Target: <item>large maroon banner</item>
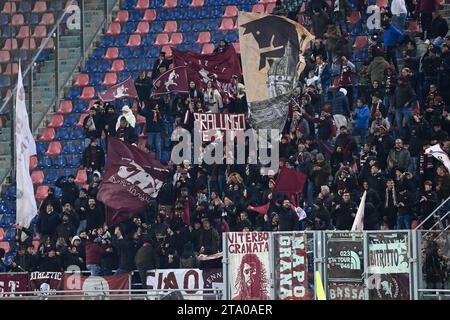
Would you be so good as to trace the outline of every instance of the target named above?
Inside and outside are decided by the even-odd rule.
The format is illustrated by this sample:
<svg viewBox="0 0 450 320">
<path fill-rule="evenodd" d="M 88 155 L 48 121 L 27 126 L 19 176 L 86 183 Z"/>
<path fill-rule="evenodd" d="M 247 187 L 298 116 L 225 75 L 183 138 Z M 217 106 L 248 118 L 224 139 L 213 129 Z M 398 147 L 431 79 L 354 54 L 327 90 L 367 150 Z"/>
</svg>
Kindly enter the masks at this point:
<svg viewBox="0 0 450 320">
<path fill-rule="evenodd" d="M 187 72 L 187 68 L 185 66 L 181 66 L 169 70 L 160 75 L 153 83 L 153 87 L 152 91 L 151 96 L 154 96 L 168 94 L 173 92 L 184 93 L 189 93 L 189 88 Z"/>
<path fill-rule="evenodd" d="M 131 76 L 122 82 L 113 86 L 107 90 L 103 92 L 98 94 L 99 99 L 100 99 L 104 102 L 109 102 L 113 101 L 117 99 L 126 98 L 136 98 L 138 97 L 136 89 L 133 80 Z"/>
<path fill-rule="evenodd" d="M 87 296 L 94 295 L 99 296 L 97 295 L 102 294 L 106 296 L 110 294 L 129 294 L 130 284 L 129 274 L 124 274 L 116 276 L 81 276 L 78 274 L 70 274 L 64 273 L 64 290 L 67 291 L 73 290 L 76 291 L 83 291 L 83 294 Z M 79 295 L 79 292 L 75 292 L 73 293 L 64 293 L 67 295 Z M 115 292 L 110 292 L 113 290 L 122 290 Z M 91 292 L 95 290 L 97 292 Z"/>
<path fill-rule="evenodd" d="M 0 297 L 15 296 L 14 292 L 23 292 L 28 291 L 28 279 L 29 277 L 28 273 L 2 273 L 0 276 Z"/>
<path fill-rule="evenodd" d="M 30 291 L 35 291 L 37 295 L 55 295 L 57 291 L 62 290 L 63 286 L 63 272 L 41 272 L 37 271 L 29 273 L 29 287 Z"/>
<path fill-rule="evenodd" d="M 142 212 L 148 207 L 152 200 L 156 198 L 160 189 L 168 174 L 168 170 L 158 161 L 149 158 L 149 154 L 134 146 L 125 143 L 112 136 L 109 140 L 106 168 L 104 179 L 100 185 L 97 199 L 105 204 L 110 208 L 121 213 L 118 217 L 134 213 Z"/>
<path fill-rule="evenodd" d="M 230 83 L 233 75 L 236 75 L 240 80 L 242 73 L 238 56 L 233 46 L 228 46 L 223 52 L 219 53 L 204 54 L 188 51 L 180 51 L 176 49 L 172 49 L 174 65 L 177 67 L 180 66 L 186 66 L 189 80 L 191 80 L 195 82 L 197 86 L 204 88 L 209 80 L 213 80 L 214 85 L 218 88 L 222 88 Z"/>
<path fill-rule="evenodd" d="M 274 234 L 275 279 L 275 300 L 310 300 L 314 299 L 314 292 L 309 290 L 308 281 L 307 243 L 307 237 L 306 233 L 297 232 L 293 233 L 280 233 Z"/>
</svg>

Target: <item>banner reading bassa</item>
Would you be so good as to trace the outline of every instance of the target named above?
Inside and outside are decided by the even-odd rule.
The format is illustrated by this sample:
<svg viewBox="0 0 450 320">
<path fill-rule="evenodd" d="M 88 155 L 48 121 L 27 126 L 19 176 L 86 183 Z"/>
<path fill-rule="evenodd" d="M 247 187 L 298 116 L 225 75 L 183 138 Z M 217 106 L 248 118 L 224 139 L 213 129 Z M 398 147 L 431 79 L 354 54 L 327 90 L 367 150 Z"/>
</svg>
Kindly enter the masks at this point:
<svg viewBox="0 0 450 320">
<path fill-rule="evenodd" d="M 309 289 L 308 281 L 310 276 L 308 272 L 307 245 L 307 234 L 299 232 L 287 232 L 283 233 L 278 233 L 274 234 L 275 284 L 275 300 L 310 300 L 314 299 L 314 291 Z"/>
<path fill-rule="evenodd" d="M 269 232 L 231 232 L 226 234 L 227 249 L 228 258 L 227 271 L 228 277 L 227 290 L 230 290 L 230 298 L 233 300 L 270 300 L 270 273 L 269 250 Z"/>
</svg>

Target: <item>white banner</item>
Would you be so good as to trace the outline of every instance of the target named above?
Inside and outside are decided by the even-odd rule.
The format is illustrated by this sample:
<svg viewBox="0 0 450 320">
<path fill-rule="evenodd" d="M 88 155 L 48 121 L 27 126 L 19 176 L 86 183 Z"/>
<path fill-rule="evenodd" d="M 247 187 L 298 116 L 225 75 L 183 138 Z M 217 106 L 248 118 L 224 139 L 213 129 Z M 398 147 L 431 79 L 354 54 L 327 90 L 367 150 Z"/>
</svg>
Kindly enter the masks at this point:
<svg viewBox="0 0 450 320">
<path fill-rule="evenodd" d="M 36 154 L 36 145 L 29 126 L 29 120 L 26 108 L 25 99 L 25 94 L 21 71 L 21 66 L 19 62 L 15 112 L 15 134 L 16 156 L 16 172 L 17 194 L 16 205 L 17 209 L 16 218 L 16 222 L 22 226 L 29 227 L 32 219 L 37 213 L 37 208 L 32 181 L 29 170 L 30 157 Z"/>
<path fill-rule="evenodd" d="M 393 242 L 391 243 L 385 243 L 369 244 L 369 268 L 368 272 L 372 274 L 388 274 L 409 273 L 409 263 L 407 260 L 408 244 L 404 242 Z"/>
</svg>

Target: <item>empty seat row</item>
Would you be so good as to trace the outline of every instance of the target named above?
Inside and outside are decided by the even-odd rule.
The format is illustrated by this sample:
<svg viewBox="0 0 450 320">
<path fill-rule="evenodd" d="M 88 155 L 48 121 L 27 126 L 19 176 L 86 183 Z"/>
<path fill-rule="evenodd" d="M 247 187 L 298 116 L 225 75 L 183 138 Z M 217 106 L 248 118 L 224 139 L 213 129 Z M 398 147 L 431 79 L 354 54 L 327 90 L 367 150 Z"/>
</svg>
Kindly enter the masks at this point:
<svg viewBox="0 0 450 320">
<path fill-rule="evenodd" d="M 40 185 L 44 183 L 47 184 L 54 184 L 59 177 L 58 171 L 54 170 L 48 170 L 46 174 L 41 170 L 36 170 L 32 172 L 31 177 L 32 181 L 34 185 Z M 87 180 L 87 173 L 86 169 L 79 169 L 76 174 L 75 181 L 76 184 L 82 185 L 86 184 Z M 72 170 L 70 170 L 70 174 L 72 174 Z M 0 225 L 1 227 L 1 222 Z"/>
<path fill-rule="evenodd" d="M 19 26 L 31 24 L 32 25 L 38 25 L 36 24 L 48 26 L 55 24 L 55 17 L 53 13 L 49 12 L 42 14 L 42 18 L 37 14 L 32 14 L 26 19 L 26 15 L 19 13 L 17 13 L 11 16 L 4 14 L 0 14 L 0 25 L 6 25 Z"/>
<path fill-rule="evenodd" d="M 43 156 L 39 157 L 39 162 L 37 168 L 41 170 L 54 168 L 55 169 L 76 168 L 80 167 L 81 163 L 81 154 L 70 154 L 68 155 L 59 155 L 55 157 Z"/>
<path fill-rule="evenodd" d="M 63 9 L 63 4 L 61 0 L 57 1 L 36 1 L 32 6 L 29 1 L 21 1 L 17 3 L 12 1 L 5 2 L 1 11 L 1 13 L 6 14 L 11 14 L 16 12 L 21 13 L 26 13 L 30 12 L 37 13 L 43 13 L 49 11 L 57 11 Z"/>
<path fill-rule="evenodd" d="M 25 25 L 18 27 L 13 26 L 9 25 L 4 27 L 3 28 L 1 35 L 4 38 L 12 38 L 17 37 L 15 38 L 21 39 L 29 37 L 38 38 L 43 38 L 47 37 L 47 26 L 43 25 L 38 25 L 34 28 L 30 28 L 30 27 L 31 26 Z"/>
<path fill-rule="evenodd" d="M 20 47 L 16 38 L 7 38 L 4 43 L 2 50 L 9 50 L 7 51 L 16 50 L 35 50 L 40 47 L 44 45 L 44 49 L 48 49 L 53 50 L 55 47 L 54 43 L 53 38 L 49 38 L 48 41 L 44 41 L 47 39 L 42 39 L 42 40 L 39 45 L 35 41 L 39 39 L 31 38 L 25 38 L 20 41 L 22 41 Z"/>
</svg>

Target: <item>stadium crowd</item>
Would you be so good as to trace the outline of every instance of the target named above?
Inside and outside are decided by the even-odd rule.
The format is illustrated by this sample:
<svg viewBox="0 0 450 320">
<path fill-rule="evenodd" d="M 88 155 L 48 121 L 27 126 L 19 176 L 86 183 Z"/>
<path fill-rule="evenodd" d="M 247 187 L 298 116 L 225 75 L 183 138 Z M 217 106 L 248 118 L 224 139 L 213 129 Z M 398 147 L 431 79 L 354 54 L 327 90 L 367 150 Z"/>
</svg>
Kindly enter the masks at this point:
<svg viewBox="0 0 450 320">
<path fill-rule="evenodd" d="M 258 165 L 197 165 L 186 159 L 181 165 L 172 165 L 165 152 L 172 147 L 170 135 L 177 127 L 194 130 L 194 112 L 215 112 L 248 113 L 244 84 L 233 78 L 229 95 L 223 95 L 209 83 L 206 89 L 199 88 L 191 81 L 189 94 L 164 96 L 151 100 L 152 81 L 169 68 L 171 61 L 162 53 L 155 63 L 151 80 L 144 72 L 134 81 L 139 97 L 138 114 L 146 118 L 147 147 L 155 152 L 156 158 L 170 167 L 171 171 L 157 198 L 145 213 L 134 216 L 111 229 L 105 224 L 105 207 L 96 198 L 105 165 L 106 143 L 100 141 L 102 135 L 115 136 L 130 144 L 137 144 L 138 135 L 142 132 L 131 109 L 125 106 L 118 115 L 110 104 L 97 102 L 83 123 L 89 142 L 83 154 L 82 166 L 89 171 L 89 188 L 78 188 L 74 176 L 61 177 L 55 185 L 63 190 L 60 201 L 50 189 L 48 198 L 41 203 L 34 230 L 19 228 L 17 236 L 20 246 L 11 271 L 62 271 L 75 264 L 95 275 L 119 274 L 136 269 L 140 271 L 155 268 L 208 268 L 221 265 L 220 259 L 206 260 L 201 258 L 222 251 L 222 232 L 234 231 L 350 230 L 363 192 L 367 191 L 364 222 L 364 230 L 408 229 L 422 221 L 450 195 L 450 177 L 446 167 L 432 156 L 424 153 L 426 148 L 439 143 L 447 153 L 450 148 L 450 90 L 450 37 L 446 20 L 441 17 L 433 0 L 421 0 L 416 8 L 411 1 L 393 0 L 390 7 L 382 9 L 381 32 L 367 37 L 369 42 L 368 57 L 362 62 L 351 61 L 354 48 L 350 38 L 347 19 L 350 9 L 348 0 L 336 0 L 331 8 L 325 0 L 308 1 L 305 19 L 312 22 L 312 33 L 317 36 L 305 56 L 307 63 L 300 80 L 303 87 L 302 94 L 291 100 L 288 117 L 280 143 L 280 165 L 300 171 L 307 176 L 304 191 L 299 197 L 298 206 L 304 209 L 307 217 L 300 217 L 285 194 L 274 192 L 277 175 L 261 176 Z M 423 31 L 421 42 L 407 32 L 407 22 L 420 16 Z M 296 19 L 299 7 L 285 8 L 278 1 L 274 13 Z M 250 210 L 249 206 L 257 207 L 270 203 L 266 215 Z M 40 235 L 41 243 L 36 253 L 31 241 L 35 231 Z M 220 53 L 228 44 L 222 40 L 216 51 Z M 366 1 L 358 1 L 360 10 L 365 12 Z M 434 222 L 431 218 L 423 227 L 430 227 Z M 23 232 L 30 237 L 21 242 Z"/>
</svg>

